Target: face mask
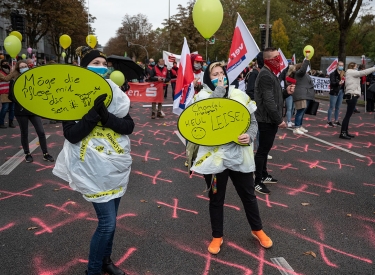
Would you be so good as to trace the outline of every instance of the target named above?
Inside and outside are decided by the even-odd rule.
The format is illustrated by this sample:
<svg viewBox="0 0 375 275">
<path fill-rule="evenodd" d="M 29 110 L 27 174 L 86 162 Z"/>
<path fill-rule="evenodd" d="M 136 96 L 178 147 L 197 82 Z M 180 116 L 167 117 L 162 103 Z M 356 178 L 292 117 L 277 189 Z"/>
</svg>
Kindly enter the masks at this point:
<svg viewBox="0 0 375 275">
<path fill-rule="evenodd" d="M 89 66 L 86 68 L 102 76 L 103 77 L 105 77 L 108 71 L 108 68 L 103 66 Z"/>
<path fill-rule="evenodd" d="M 107 74 L 109 75 L 115 70 L 113 69 L 115 68 L 111 67 L 106 68 L 108 69 Z"/>
<path fill-rule="evenodd" d="M 164 65 L 159 65 L 158 64 L 159 68 L 164 68 Z"/>
<path fill-rule="evenodd" d="M 29 70 L 29 68 L 20 68 L 20 72 L 21 74 Z"/>
<path fill-rule="evenodd" d="M 207 66 L 203 66 L 203 70 L 206 70 Z"/>
<path fill-rule="evenodd" d="M 153 62 L 149 63 L 153 66 L 155 65 L 155 62 Z"/>
<path fill-rule="evenodd" d="M 279 74 L 281 70 L 280 69 L 280 64 L 281 58 L 280 60 L 280 55 L 277 56 L 271 59 L 266 59 L 264 60 L 264 64 L 276 75 L 278 75 Z"/>
<path fill-rule="evenodd" d="M 341 71 L 345 68 L 343 66 L 339 66 L 338 69 L 340 71 Z"/>
<path fill-rule="evenodd" d="M 202 65 L 200 64 L 194 64 L 194 69 L 196 70 L 200 70 L 202 67 Z"/>
<path fill-rule="evenodd" d="M 8 65 L 2 65 L 2 68 L 5 69 L 10 70 L 10 66 Z"/>
<path fill-rule="evenodd" d="M 218 86 L 218 78 L 213 79 L 211 80 L 212 84 L 216 87 Z M 224 77 L 224 86 L 227 85 L 227 79 L 228 78 Z"/>
</svg>

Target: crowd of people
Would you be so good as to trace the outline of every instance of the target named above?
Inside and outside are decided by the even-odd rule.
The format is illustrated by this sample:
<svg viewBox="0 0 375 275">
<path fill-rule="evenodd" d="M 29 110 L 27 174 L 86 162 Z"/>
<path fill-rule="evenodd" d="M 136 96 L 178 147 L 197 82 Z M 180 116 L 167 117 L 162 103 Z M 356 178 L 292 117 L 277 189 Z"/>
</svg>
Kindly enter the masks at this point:
<svg viewBox="0 0 375 275">
<path fill-rule="evenodd" d="M 251 231 L 251 235 L 265 248 L 271 248 L 273 243 L 270 237 L 264 232 L 255 192 L 262 194 L 271 193 L 265 183 L 275 183 L 279 181 L 268 173 L 267 164 L 276 135 L 280 128 L 293 128 L 294 135 L 303 135 L 309 131 L 302 125 L 306 110 L 315 98 L 314 86 L 308 71 L 310 64 L 308 53 L 302 63 L 290 65 L 282 72 L 280 66 L 281 60 L 280 53 L 274 48 L 268 48 L 258 54 L 256 58 L 238 77 L 233 83 L 229 83 L 225 63 L 221 62 L 206 63 L 200 54 L 192 54 L 191 59 L 195 96 L 190 104 L 209 98 L 227 98 L 235 100 L 245 106 L 251 114 L 251 122 L 247 132 L 238 136 L 238 142 L 219 146 L 186 146 L 196 151 L 194 157 L 189 159 L 189 170 L 202 174 L 207 185 L 212 238 L 207 250 L 212 254 L 219 254 L 223 241 L 224 230 L 223 226 L 225 193 L 228 181 L 230 177 L 242 202 Z M 103 272 L 116 275 L 126 274 L 112 262 L 111 257 L 117 214 L 121 198 L 126 192 L 132 163 L 129 136 L 136 126 L 129 113 L 130 101 L 126 93 L 127 88 L 122 89 L 108 78 L 108 72 L 115 70 L 101 51 L 87 47 L 80 47 L 75 51 L 81 60 L 80 66 L 97 73 L 106 78 L 113 92 L 113 98 L 109 106 L 104 105 L 106 94 L 96 98 L 91 109 L 78 121 L 66 121 L 62 123 L 65 140 L 64 145 L 56 161 L 53 173 L 69 183 L 72 189 L 81 193 L 84 199 L 92 203 L 98 219 L 98 226 L 91 240 L 88 264 L 87 275 L 97 275 Z M 375 82 L 375 67 L 361 70 L 356 63 L 349 63 L 345 72 L 343 62 L 339 61 L 336 69 L 330 76 L 330 101 L 327 118 L 327 126 L 332 127 L 341 126 L 340 138 L 349 139 L 355 137 L 349 133 L 349 122 L 364 85 L 369 92 L 367 110 L 374 111 L 375 91 L 371 92 Z M 28 137 L 28 121 L 32 123 L 38 135 L 44 160 L 53 162 L 54 158 L 47 152 L 47 143 L 41 118 L 27 111 L 15 101 L 12 83 L 21 75 L 33 66 L 26 60 L 19 60 L 12 71 L 7 61 L 1 60 L 0 89 L 2 107 L 0 121 L 0 128 L 6 128 L 4 121 L 5 115 L 9 109 L 9 127 L 16 127 L 12 120 L 16 117 L 21 133 L 21 141 L 27 162 L 33 161 L 29 148 Z M 176 61 L 169 69 L 162 58 L 156 63 L 152 57 L 145 66 L 145 75 L 133 81 L 163 82 L 164 98 L 168 97 L 168 85 L 171 85 L 173 97 L 179 70 Z M 153 102 L 150 119 L 163 118 L 162 103 Z M 347 104 L 347 110 L 341 125 L 338 115 L 343 98 Z M 123 150 L 108 153 L 114 144 Z M 246 83 L 242 91 L 239 87 L 242 80 Z M 284 103 L 286 111 L 286 122 L 283 117 Z M 256 142 L 256 152 L 254 156 L 253 147 Z M 104 136 L 110 137 L 110 142 L 103 138 Z M 291 121 L 295 109 L 294 123 Z M 94 171 L 101 170 L 100 176 Z M 331 114 L 335 109 L 333 121 Z"/>
</svg>

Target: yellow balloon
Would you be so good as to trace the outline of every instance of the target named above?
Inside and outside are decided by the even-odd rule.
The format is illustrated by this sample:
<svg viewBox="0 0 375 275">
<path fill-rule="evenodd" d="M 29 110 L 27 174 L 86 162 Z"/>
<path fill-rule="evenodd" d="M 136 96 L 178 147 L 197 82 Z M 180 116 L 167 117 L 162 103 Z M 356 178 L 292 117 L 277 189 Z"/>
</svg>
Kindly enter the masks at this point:
<svg viewBox="0 0 375 275">
<path fill-rule="evenodd" d="M 209 39 L 220 27 L 222 23 L 223 19 L 223 8 L 220 0 L 197 0 L 194 6 L 193 11 L 193 18 L 194 24 L 197 29 L 200 33 L 205 39 Z"/>
<path fill-rule="evenodd" d="M 110 75 L 110 78 L 116 85 L 121 86 L 125 83 L 125 77 L 121 71 L 115 70 L 117 71 L 113 71 Z"/>
<path fill-rule="evenodd" d="M 66 53 L 64 52 L 62 52 L 61 55 L 64 59 L 66 57 Z"/>
<path fill-rule="evenodd" d="M 86 42 L 91 48 L 95 48 L 95 47 L 97 43 L 97 39 L 95 35 L 88 35 L 86 38 Z"/>
<path fill-rule="evenodd" d="M 26 59 L 26 54 L 22 54 L 22 59 Z"/>
<path fill-rule="evenodd" d="M 9 35 L 13 35 L 16 36 L 22 43 L 22 34 L 20 32 L 16 31 L 12 31 Z"/>
<path fill-rule="evenodd" d="M 314 49 L 311 45 L 307 45 L 303 50 L 304 57 L 305 55 L 306 57 L 306 53 L 309 53 L 309 58 L 308 56 L 309 61 L 313 56 L 314 54 Z"/>
<path fill-rule="evenodd" d="M 61 45 L 63 49 L 67 49 L 71 44 L 72 40 L 71 40 L 70 36 L 69 36 L 65 34 L 61 36 L 60 36 L 59 40 L 60 44 Z"/>
<path fill-rule="evenodd" d="M 13 35 L 9 35 L 4 41 L 4 47 L 9 55 L 14 59 L 21 50 L 22 46 L 21 41 L 17 37 Z"/>
</svg>

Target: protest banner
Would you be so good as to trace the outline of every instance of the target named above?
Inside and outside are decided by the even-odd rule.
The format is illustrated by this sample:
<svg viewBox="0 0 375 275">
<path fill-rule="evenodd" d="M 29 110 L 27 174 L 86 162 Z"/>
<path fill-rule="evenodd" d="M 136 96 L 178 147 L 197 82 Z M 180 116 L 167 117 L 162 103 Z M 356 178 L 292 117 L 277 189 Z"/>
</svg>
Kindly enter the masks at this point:
<svg viewBox="0 0 375 275">
<path fill-rule="evenodd" d="M 101 76 L 87 69 L 71 65 L 59 65 L 55 64 L 35 68 L 27 71 L 19 76 L 14 85 L 14 95 L 17 102 L 25 109 L 37 115 L 48 119 L 65 121 L 70 120 L 79 120 L 93 107 L 94 101 L 99 95 L 108 94 L 104 103 L 107 107 L 112 100 L 113 95 L 110 84 Z"/>
<path fill-rule="evenodd" d="M 130 82 L 129 81 L 130 89 L 126 92 L 131 102 L 151 102 L 162 103 L 164 99 L 164 93 L 163 84 L 164 83 L 160 82 L 134 83 Z"/>
<path fill-rule="evenodd" d="M 312 76 L 310 76 L 313 82 L 314 86 L 314 90 L 326 91 L 330 91 L 330 79 L 328 78 L 324 78 Z"/>
<path fill-rule="evenodd" d="M 178 120 L 178 130 L 184 138 L 193 143 L 206 146 L 216 146 L 234 142 L 238 144 L 238 136 L 246 132 L 250 125 L 250 114 L 247 108 L 243 105 L 235 100 L 223 98 L 212 98 L 208 99 L 202 100 L 191 105 L 183 111 Z"/>
</svg>

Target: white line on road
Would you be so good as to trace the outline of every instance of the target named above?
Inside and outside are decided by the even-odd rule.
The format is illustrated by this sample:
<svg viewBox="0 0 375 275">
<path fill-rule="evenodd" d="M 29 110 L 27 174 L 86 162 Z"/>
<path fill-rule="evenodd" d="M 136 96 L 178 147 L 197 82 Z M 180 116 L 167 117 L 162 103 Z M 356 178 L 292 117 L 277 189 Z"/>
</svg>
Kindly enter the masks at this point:
<svg viewBox="0 0 375 275">
<path fill-rule="evenodd" d="M 22 149 L 18 152 L 1 166 L 0 167 L 0 175 L 9 175 L 20 163 L 24 161 L 24 150 Z M 39 140 L 37 136 L 33 141 L 31 141 L 29 145 L 30 151 L 31 154 L 39 145 L 37 144 L 38 140 Z M 46 135 L 46 140 L 49 136 L 51 135 Z"/>
<path fill-rule="evenodd" d="M 173 104 L 164 104 L 161 106 L 166 107 L 173 107 Z M 144 108 L 152 107 L 152 105 L 143 105 Z"/>
<path fill-rule="evenodd" d="M 179 132 L 180 131 L 174 131 L 174 132 L 179 138 L 184 145 L 186 145 L 186 141 Z"/>
<path fill-rule="evenodd" d="M 320 110 L 316 110 L 319 112 L 324 113 L 328 113 L 328 111 Z"/>
<path fill-rule="evenodd" d="M 363 158 L 367 157 L 362 155 L 347 149 L 343 148 L 339 146 L 326 141 L 304 133 L 303 135 L 320 142 L 336 148 L 337 149 L 338 149 L 351 154 L 357 156 L 361 158 Z M 293 129 L 287 128 L 288 130 L 293 131 Z"/>
<path fill-rule="evenodd" d="M 279 266 L 278 270 L 279 270 L 281 274 L 285 275 L 289 275 L 296 274 L 293 269 L 283 257 L 278 257 L 276 258 L 271 258 L 271 260 L 275 265 Z"/>
</svg>

